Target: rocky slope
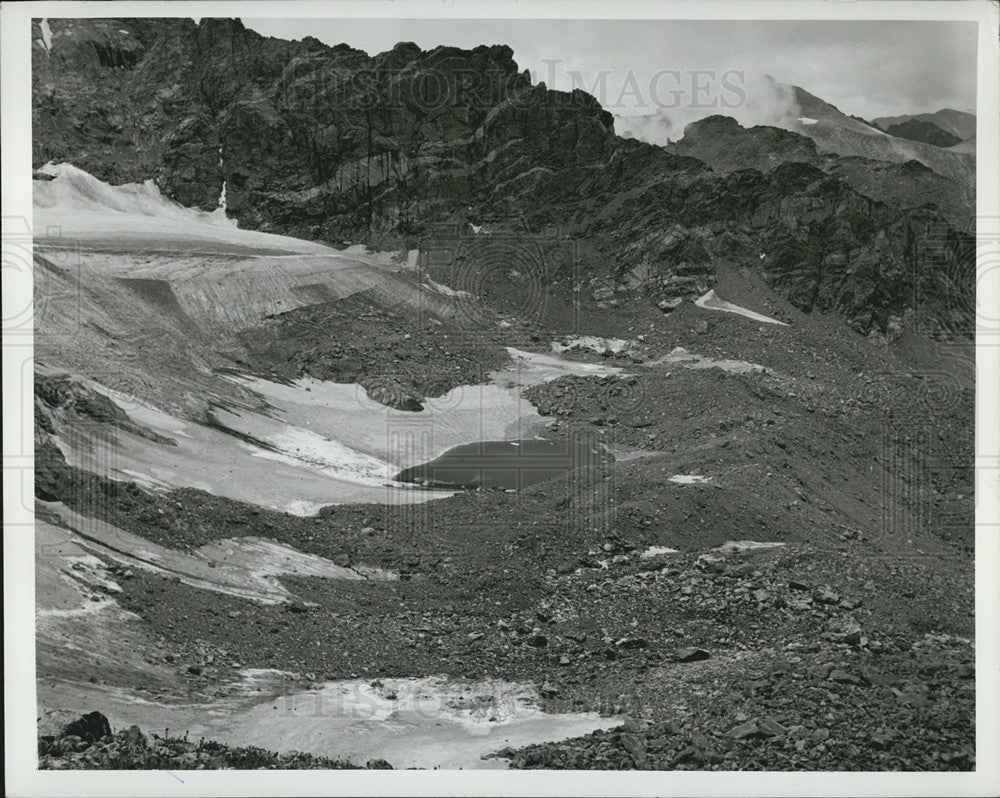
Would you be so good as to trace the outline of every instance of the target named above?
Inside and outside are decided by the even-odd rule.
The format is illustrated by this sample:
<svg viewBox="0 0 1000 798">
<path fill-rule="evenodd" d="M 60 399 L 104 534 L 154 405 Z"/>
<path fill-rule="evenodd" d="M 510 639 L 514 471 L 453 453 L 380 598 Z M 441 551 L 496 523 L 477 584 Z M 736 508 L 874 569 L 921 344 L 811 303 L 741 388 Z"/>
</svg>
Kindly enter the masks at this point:
<svg viewBox="0 0 1000 798">
<path fill-rule="evenodd" d="M 466 679 L 500 676 L 537 683 L 547 710 L 600 712 L 630 719 L 622 728 L 556 743 L 498 752 L 516 767 L 578 768 L 967 770 L 974 766 L 973 620 L 971 390 L 967 376 L 946 377 L 941 356 L 916 368 L 916 353 L 894 355 L 818 314 L 810 318 L 777 301 L 765 309 L 789 320 L 787 329 L 685 304 L 669 315 L 633 316 L 646 341 L 627 355 L 609 358 L 633 372 L 626 378 L 563 378 L 526 393 L 555 422 L 545 434 L 554 440 L 586 434 L 631 452 L 603 472 L 550 480 L 514 495 L 492 491 L 465 492 L 410 513 L 387 505 L 330 506 L 312 517 L 296 517 L 193 490 L 150 492 L 68 466 L 51 444 L 38 446 L 36 482 L 47 496 L 169 548 L 186 550 L 251 534 L 338 562 L 371 564 L 400 574 L 396 581 L 334 580 L 294 574 L 281 579 L 296 600 L 275 604 L 198 588 L 146 567 L 127 572 L 110 559 L 96 564 L 119 581 L 114 598 L 158 644 L 143 654 L 206 692 L 224 688 L 246 667 L 302 674 L 307 683 L 356 678 L 372 680 L 445 674 Z M 767 370 L 741 373 L 660 363 L 675 343 L 720 359 L 750 358 Z M 69 767 L 91 766 L 116 753 L 114 746 L 68 761 Z M 115 676 L 99 665 L 92 670 L 99 688 L 115 687 Z M 59 766 L 71 745 L 45 749 L 47 766 Z M 740 283 L 727 273 L 719 290 L 737 299 Z M 678 474 L 704 477 L 691 485 L 667 479 Z M 158 756 L 175 749 L 157 741 Z"/>
<path fill-rule="evenodd" d="M 65 159 L 112 183 L 154 178 L 163 191 L 183 204 L 213 209 L 225 188 L 226 212 L 246 227 L 332 242 L 348 240 L 395 247 L 426 242 L 438 223 L 460 220 L 523 239 L 558 225 L 562 235 L 589 244 L 577 270 L 615 287 L 624 281 L 659 302 L 679 278 L 697 272 L 710 284 L 715 256 L 761 265 L 769 280 L 801 309 L 835 310 L 865 333 L 917 311 L 930 331 L 948 336 L 970 331 L 969 284 L 960 261 L 968 240 L 954 230 L 971 199 L 966 157 L 938 149 L 933 169 L 964 187 L 939 197 L 928 192 L 866 195 L 842 175 L 759 159 L 737 175 L 718 175 L 700 161 L 614 136 L 611 116 L 584 92 L 563 93 L 532 85 L 504 46 L 424 51 L 407 43 L 372 58 L 343 44 L 333 48 L 309 38 L 297 43 L 263 38 L 233 20 L 52 20 L 48 45 L 39 30 L 33 53 L 35 165 Z M 848 153 L 897 162 L 916 156 L 881 144 L 881 134 L 803 93 L 804 110 L 820 120 L 806 131 L 824 152 L 844 153 L 842 137 L 853 140 Z"/>
<path fill-rule="evenodd" d="M 973 158 L 976 154 L 976 145 L 977 139 L 975 135 L 949 148 L 951 151 L 973 156 Z"/>
<path fill-rule="evenodd" d="M 143 714 L 177 701 L 208 704 L 262 669 L 291 674 L 285 692 L 350 679 L 422 678 L 443 673 L 455 679 L 505 678 L 535 684 L 549 712 L 595 712 L 628 721 L 621 728 L 553 743 L 494 749 L 515 767 L 754 769 L 970 770 L 974 765 L 972 381 L 951 356 L 912 331 L 888 347 L 859 335 L 830 314 L 804 314 L 764 285 L 755 271 L 717 263 L 717 295 L 785 323 L 784 327 L 683 302 L 668 314 L 623 292 L 583 306 L 579 322 L 588 334 L 627 336 L 631 344 L 617 353 L 566 352 L 564 357 L 620 366 L 623 377 L 562 377 L 523 393 L 551 422 L 545 437 L 603 442 L 622 454 L 613 463 L 543 482 L 517 493 L 469 491 L 415 508 L 378 504 L 328 506 L 304 518 L 196 489 L 167 490 L 107 479 L 67 462 L 50 437 L 98 425 L 105 441 L 137 434 L 141 407 L 118 413 L 96 395 L 57 378 L 37 380 L 36 496 L 82 514 L 80 535 L 61 525 L 66 514 L 42 516 L 78 546 L 104 522 L 135 536 L 63 561 L 67 541 L 39 554 L 46 625 L 85 631 L 89 639 L 119 632 L 131 650 L 71 649 L 43 634 L 39 662 L 42 707 L 80 712 L 131 696 Z M 279 315 L 277 340 L 294 347 L 285 357 L 291 369 L 336 369 L 370 357 L 416 364 L 419 378 L 446 362 L 436 335 L 396 347 L 373 328 L 401 323 L 360 295 Z M 288 600 L 273 603 L 193 583 L 149 560 L 155 545 L 180 555 L 214 544 L 217 552 L 248 536 L 347 567 L 362 563 L 399 575 L 397 580 L 346 580 L 282 571 Z M 129 747 L 126 741 L 42 740 L 43 767 L 317 765 L 317 759 L 154 739 L 140 752 Z M 464 375 L 492 342 L 484 327 L 446 344 Z M 548 335 L 568 322 L 553 308 L 540 335 L 511 325 L 508 341 L 548 351 Z M 88 586 L 65 618 L 58 591 L 79 582 Z M 356 340 L 363 344 L 338 359 L 331 345 Z M 296 341 L 312 341 L 315 352 L 296 360 Z M 499 317 L 484 290 L 482 318 Z M 284 744 L 308 751 L 316 739 Z"/>
</svg>

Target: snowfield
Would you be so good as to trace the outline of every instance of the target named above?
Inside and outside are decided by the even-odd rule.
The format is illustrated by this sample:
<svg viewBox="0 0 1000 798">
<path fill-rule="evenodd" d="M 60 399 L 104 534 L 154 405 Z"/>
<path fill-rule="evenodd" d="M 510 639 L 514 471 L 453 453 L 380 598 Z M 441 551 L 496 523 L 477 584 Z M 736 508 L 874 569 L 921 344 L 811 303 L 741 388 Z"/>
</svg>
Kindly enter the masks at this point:
<svg viewBox="0 0 1000 798">
<path fill-rule="evenodd" d="M 783 326 L 787 326 L 786 323 L 773 318 L 739 306 L 718 297 L 713 289 L 709 291 L 694 302 L 697 306 L 707 309 L 731 313 L 743 316 L 754 320 Z"/>
</svg>

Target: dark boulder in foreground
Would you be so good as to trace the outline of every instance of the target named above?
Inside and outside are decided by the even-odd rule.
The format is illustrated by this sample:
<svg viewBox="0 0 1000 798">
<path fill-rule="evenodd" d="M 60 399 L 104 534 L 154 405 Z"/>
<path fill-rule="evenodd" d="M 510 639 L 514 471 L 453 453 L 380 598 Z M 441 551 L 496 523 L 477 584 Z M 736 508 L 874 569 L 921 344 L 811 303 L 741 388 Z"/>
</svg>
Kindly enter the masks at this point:
<svg viewBox="0 0 1000 798">
<path fill-rule="evenodd" d="M 62 737 L 75 736 L 87 742 L 96 742 L 112 734 L 110 724 L 106 716 L 99 712 L 93 711 L 68 724 L 63 731 Z"/>
<path fill-rule="evenodd" d="M 676 652 L 676 658 L 679 663 L 702 661 L 711 657 L 710 652 L 699 648 L 685 648 Z"/>
</svg>

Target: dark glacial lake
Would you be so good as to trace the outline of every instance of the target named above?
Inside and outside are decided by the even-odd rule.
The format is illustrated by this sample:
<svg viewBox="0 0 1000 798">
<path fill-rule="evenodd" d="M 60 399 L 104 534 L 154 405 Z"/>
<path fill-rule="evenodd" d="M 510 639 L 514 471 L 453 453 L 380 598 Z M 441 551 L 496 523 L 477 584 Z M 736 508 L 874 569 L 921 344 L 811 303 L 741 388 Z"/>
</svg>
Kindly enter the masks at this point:
<svg viewBox="0 0 1000 798">
<path fill-rule="evenodd" d="M 488 441 L 462 445 L 450 449 L 432 461 L 405 469 L 394 477 L 398 481 L 456 488 L 496 488 L 518 490 L 578 468 L 602 466 L 612 461 L 613 457 L 595 440 L 560 442 L 530 439 L 518 441 Z"/>
</svg>

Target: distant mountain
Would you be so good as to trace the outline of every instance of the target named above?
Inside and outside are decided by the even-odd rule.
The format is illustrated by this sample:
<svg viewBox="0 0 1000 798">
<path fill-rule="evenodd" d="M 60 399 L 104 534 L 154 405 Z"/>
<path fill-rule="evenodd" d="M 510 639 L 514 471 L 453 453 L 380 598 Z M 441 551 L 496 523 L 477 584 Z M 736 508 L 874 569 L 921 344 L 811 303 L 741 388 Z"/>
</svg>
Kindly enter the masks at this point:
<svg viewBox="0 0 1000 798">
<path fill-rule="evenodd" d="M 928 121 L 913 119 L 887 127 L 884 131 L 893 136 L 925 143 L 940 147 L 950 147 L 960 143 L 962 139 L 942 129 L 933 123 Z"/>
<path fill-rule="evenodd" d="M 910 161 L 916 161 L 941 176 L 956 181 L 963 191 L 963 201 L 969 205 L 974 204 L 975 174 L 974 147 L 950 149 L 956 139 L 940 139 L 949 143 L 937 145 L 888 134 L 873 123 L 848 114 L 798 86 L 783 84 L 766 75 L 764 80 L 753 89 L 756 94 L 749 99 L 756 106 L 751 123 L 738 116 L 745 126 L 767 126 L 793 131 L 813 140 L 819 153 L 904 164 Z M 615 116 L 614 131 L 621 136 L 662 145 L 683 140 L 691 126 L 680 129 L 678 120 L 662 113 L 638 116 Z M 765 155 L 774 162 L 803 159 L 786 157 L 775 149 Z M 697 142 L 700 150 L 705 151 L 706 141 Z M 948 128 L 941 127 L 944 134 L 949 135 Z M 755 142 L 767 150 L 764 142 Z"/>
<path fill-rule="evenodd" d="M 882 135 L 882 131 L 878 130 L 871 124 L 858 117 L 846 114 L 832 104 L 825 101 L 798 86 L 782 84 L 772 78 L 768 78 L 778 90 L 788 92 L 794 103 L 799 125 L 811 136 L 814 131 L 829 127 L 869 136 Z"/>
<path fill-rule="evenodd" d="M 799 115 L 791 128 L 814 139 L 820 152 L 899 163 L 915 160 L 942 176 L 956 180 L 964 189 L 967 201 L 973 201 L 975 185 L 975 159 L 969 154 L 891 135 L 848 115 L 798 86 L 791 86 Z"/>
<path fill-rule="evenodd" d="M 873 123 L 886 130 L 891 126 L 913 121 L 929 122 L 948 133 L 963 141 L 976 135 L 976 114 L 950 109 L 942 109 L 933 113 L 927 113 L 912 115 L 891 116 L 874 119 Z"/>
<path fill-rule="evenodd" d="M 819 151 L 815 141 L 804 134 L 769 126 L 744 127 L 731 117 L 711 116 L 688 125 L 679 141 L 667 145 L 668 151 L 705 161 L 716 173 L 725 174 L 747 169 L 768 172 L 785 163 L 809 164 L 830 176 L 842 179 L 860 194 L 895 207 L 916 207 L 932 201 L 958 228 L 966 227 L 974 214 L 974 206 L 964 188 L 958 181 L 942 176 L 916 160 L 902 162 L 880 161 L 854 156 L 843 156 Z"/>
</svg>

